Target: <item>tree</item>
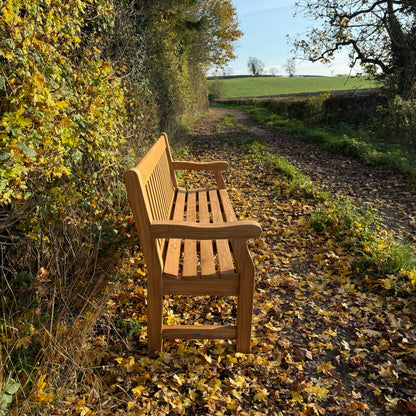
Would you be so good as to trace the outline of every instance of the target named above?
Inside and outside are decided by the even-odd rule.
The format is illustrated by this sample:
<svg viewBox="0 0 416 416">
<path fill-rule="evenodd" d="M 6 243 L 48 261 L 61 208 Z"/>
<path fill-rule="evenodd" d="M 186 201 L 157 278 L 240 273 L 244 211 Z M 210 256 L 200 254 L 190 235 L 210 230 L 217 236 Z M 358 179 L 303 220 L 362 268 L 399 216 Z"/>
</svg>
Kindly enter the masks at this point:
<svg viewBox="0 0 416 416">
<path fill-rule="evenodd" d="M 288 58 L 284 66 L 286 71 L 290 77 L 293 77 L 295 75 L 296 71 L 296 63 L 294 58 Z"/>
<path fill-rule="evenodd" d="M 277 76 L 278 72 L 279 74 L 278 68 L 274 67 L 270 67 L 268 71 L 270 75 L 275 76 Z"/>
<path fill-rule="evenodd" d="M 416 93 L 415 89 L 416 77 L 416 0 L 302 0 L 297 3 L 297 13 L 300 9 L 320 22 L 320 26 L 310 30 L 305 39 L 295 40 L 294 45 L 296 50 L 302 52 L 302 56 L 313 62 L 320 61 L 326 63 L 330 62 L 338 51 L 344 48 L 349 48 L 351 68 L 358 62 L 367 73 L 373 75 L 380 75 L 393 90 L 404 98 L 414 97 Z"/>
<path fill-rule="evenodd" d="M 208 67 L 224 67 L 234 56 L 232 43 L 243 34 L 238 28 L 236 11 L 230 0 L 133 0 L 126 3 L 134 10 L 134 14 L 127 12 L 121 15 L 129 15 L 137 28 L 136 38 L 140 39 L 142 50 L 138 49 L 134 59 L 142 57 L 143 63 L 140 68 L 147 78 L 147 84 L 157 104 L 160 129 L 173 133 L 170 129 L 176 126 L 175 120 L 205 111 L 208 106 L 205 75 Z M 132 70 L 137 70 L 136 66 L 132 64 Z M 115 43 L 115 50 L 119 49 Z"/>
<path fill-rule="evenodd" d="M 253 76 L 258 76 L 263 72 L 264 68 L 264 64 L 260 59 L 253 57 L 249 57 L 247 64 L 249 71 Z"/>
<path fill-rule="evenodd" d="M 223 68 L 231 60 L 235 59 L 233 43 L 239 39 L 243 34 L 239 27 L 236 10 L 230 0 L 189 0 L 189 3 L 195 3 L 184 11 L 184 26 L 190 36 L 188 41 L 191 45 L 191 57 L 197 62 L 206 68 L 213 65 Z"/>
</svg>

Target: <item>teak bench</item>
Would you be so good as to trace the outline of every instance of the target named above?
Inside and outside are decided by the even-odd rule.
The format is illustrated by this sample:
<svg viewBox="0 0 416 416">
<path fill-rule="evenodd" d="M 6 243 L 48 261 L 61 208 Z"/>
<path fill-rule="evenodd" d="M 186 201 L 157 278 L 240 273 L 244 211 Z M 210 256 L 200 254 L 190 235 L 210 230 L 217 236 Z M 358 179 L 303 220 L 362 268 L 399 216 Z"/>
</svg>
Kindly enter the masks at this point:
<svg viewBox="0 0 416 416">
<path fill-rule="evenodd" d="M 260 236 L 261 228 L 255 221 L 237 221 L 221 172 L 228 168 L 228 162 L 204 162 L 172 161 L 167 136 L 163 133 L 139 164 L 125 173 L 124 178 L 128 197 L 142 246 L 148 271 L 148 351 L 161 351 L 163 339 L 237 339 L 236 351 L 250 352 L 254 281 L 254 266 L 245 240 Z M 163 325 L 162 304 L 164 295 L 219 296 L 238 296 L 236 325 Z M 187 190 L 177 186 L 175 170 L 205 170 L 213 173 L 217 184 L 216 188 L 204 190 Z"/>
</svg>

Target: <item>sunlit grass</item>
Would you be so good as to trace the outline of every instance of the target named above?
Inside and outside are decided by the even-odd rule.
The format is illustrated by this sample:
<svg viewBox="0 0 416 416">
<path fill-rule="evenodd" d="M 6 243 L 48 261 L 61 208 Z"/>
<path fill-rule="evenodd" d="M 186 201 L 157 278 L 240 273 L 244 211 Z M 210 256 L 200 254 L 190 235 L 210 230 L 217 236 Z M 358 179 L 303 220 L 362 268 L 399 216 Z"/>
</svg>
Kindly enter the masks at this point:
<svg viewBox="0 0 416 416">
<path fill-rule="evenodd" d="M 236 78 L 222 79 L 221 82 L 224 86 L 225 92 L 225 98 L 250 97 L 311 92 L 331 91 L 338 90 L 348 90 L 372 88 L 378 87 L 376 82 L 363 77 L 359 77 L 338 76 L 336 77 L 258 77 Z M 216 80 L 208 80 L 208 87 Z"/>
</svg>

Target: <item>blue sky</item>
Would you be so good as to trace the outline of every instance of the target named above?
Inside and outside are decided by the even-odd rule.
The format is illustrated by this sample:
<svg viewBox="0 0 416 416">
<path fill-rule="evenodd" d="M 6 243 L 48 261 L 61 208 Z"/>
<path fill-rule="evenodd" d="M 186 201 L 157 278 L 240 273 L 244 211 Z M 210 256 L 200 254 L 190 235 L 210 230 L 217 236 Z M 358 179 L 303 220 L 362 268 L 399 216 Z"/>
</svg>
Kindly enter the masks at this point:
<svg viewBox="0 0 416 416">
<path fill-rule="evenodd" d="M 266 72 L 272 67 L 277 69 L 279 75 L 287 75 L 284 66 L 287 59 L 293 56 L 291 52 L 292 47 L 288 42 L 287 34 L 293 39 L 305 33 L 308 27 L 312 27 L 316 22 L 301 15 L 293 17 L 295 10 L 294 6 L 295 0 L 232 0 L 237 11 L 240 27 L 244 34 L 235 44 L 235 52 L 237 59 L 229 63 L 228 68 L 229 72 L 234 75 L 248 74 L 247 62 L 249 57 L 253 56 L 261 60 L 265 65 Z M 311 63 L 307 61 L 296 60 L 296 75 L 327 75 L 348 74 L 350 70 L 348 66 L 348 60 L 344 54 L 336 59 L 332 66 L 326 66 L 319 63 Z"/>
</svg>

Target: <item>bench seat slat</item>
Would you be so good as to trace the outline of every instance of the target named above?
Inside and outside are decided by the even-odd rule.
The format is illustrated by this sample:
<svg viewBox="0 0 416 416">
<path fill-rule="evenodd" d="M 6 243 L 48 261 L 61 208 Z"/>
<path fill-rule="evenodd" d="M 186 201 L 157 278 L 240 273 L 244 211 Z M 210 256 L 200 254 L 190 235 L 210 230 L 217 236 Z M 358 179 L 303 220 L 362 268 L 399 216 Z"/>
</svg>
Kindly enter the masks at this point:
<svg viewBox="0 0 416 416">
<path fill-rule="evenodd" d="M 164 274 L 173 277 L 178 277 L 182 240 L 180 239 L 169 239 L 167 249 L 165 260 L 164 269 Z M 182 189 L 178 189 L 177 193 L 176 200 L 173 217 L 174 220 L 179 220 L 183 219 L 185 204 L 186 191 Z"/>
<path fill-rule="evenodd" d="M 164 269 L 164 276 L 178 278 L 206 278 L 211 280 L 219 276 L 224 278 L 237 276 L 229 241 L 225 239 L 217 240 L 201 240 L 198 245 L 196 240 L 169 239 L 167 246 Z M 214 223 L 219 224 L 236 217 L 226 192 L 219 192 L 215 190 L 193 190 L 187 191 L 183 188 L 179 188 L 174 206 L 173 219 L 204 223 Z M 196 252 L 199 246 L 200 253 Z"/>
<path fill-rule="evenodd" d="M 186 239 L 184 242 L 183 267 L 182 277 L 184 278 L 197 276 L 197 241 L 195 240 Z M 197 202 L 196 197 L 197 195 L 195 190 L 190 190 L 192 191 L 188 191 L 187 197 L 186 212 L 186 220 L 194 222 L 197 220 Z"/>
<path fill-rule="evenodd" d="M 235 274 L 234 266 L 233 261 L 230 250 L 229 241 L 227 240 L 216 240 L 217 253 L 219 264 L 220 272 L 221 276 L 234 276 Z M 212 214 L 213 223 L 223 223 L 224 220 L 218 196 L 217 190 L 210 190 L 209 195 Z"/>
<path fill-rule="evenodd" d="M 202 240 L 200 243 L 200 260 L 201 274 L 203 278 L 209 278 L 216 277 L 215 258 L 214 260 L 213 242 L 208 240 Z M 205 190 L 200 190 L 198 193 L 199 219 L 199 223 L 210 223 L 210 218 L 208 202 L 207 193 Z"/>
<path fill-rule="evenodd" d="M 219 189 L 219 194 L 221 201 L 222 206 L 224 211 L 224 215 L 227 222 L 237 221 L 236 220 L 236 216 L 228 194 L 226 190 L 224 189 Z"/>
</svg>

